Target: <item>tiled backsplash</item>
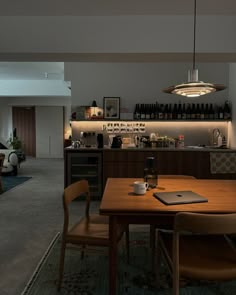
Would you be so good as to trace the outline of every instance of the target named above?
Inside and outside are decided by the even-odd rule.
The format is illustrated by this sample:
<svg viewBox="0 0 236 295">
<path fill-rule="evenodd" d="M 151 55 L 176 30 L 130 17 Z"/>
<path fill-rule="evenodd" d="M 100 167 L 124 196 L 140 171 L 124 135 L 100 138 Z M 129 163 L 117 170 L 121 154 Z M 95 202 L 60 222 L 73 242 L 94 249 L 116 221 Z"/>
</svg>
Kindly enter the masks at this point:
<svg viewBox="0 0 236 295">
<path fill-rule="evenodd" d="M 136 135 L 151 135 L 149 134 L 154 133 L 160 136 L 166 136 L 176 138 L 180 135 L 184 135 L 185 145 L 200 145 L 198 144 L 212 145 L 213 129 L 218 128 L 223 136 L 225 136 L 228 140 L 228 122 L 213 121 L 211 122 L 202 122 L 198 121 L 194 122 L 189 121 L 183 122 L 173 121 L 175 122 L 155 122 L 133 121 L 90 121 L 72 121 L 72 140 L 76 140 L 81 139 L 81 136 L 84 132 L 92 134 L 89 137 L 91 145 L 96 145 L 96 135 L 99 133 L 103 133 L 104 137 L 104 144 L 109 146 L 109 135 L 114 134 L 118 134 L 125 138 L 129 137 L 133 140 Z M 94 131 L 95 135 L 93 133 Z"/>
</svg>

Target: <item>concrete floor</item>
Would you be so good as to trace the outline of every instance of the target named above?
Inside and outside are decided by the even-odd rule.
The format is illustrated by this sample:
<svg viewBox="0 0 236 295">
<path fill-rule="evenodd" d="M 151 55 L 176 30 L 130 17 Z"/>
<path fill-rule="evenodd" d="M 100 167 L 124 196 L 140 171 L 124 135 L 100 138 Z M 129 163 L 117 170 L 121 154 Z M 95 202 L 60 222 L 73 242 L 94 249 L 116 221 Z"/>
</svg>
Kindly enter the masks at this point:
<svg viewBox="0 0 236 295">
<path fill-rule="evenodd" d="M 27 158 L 27 160 L 21 164 L 19 171 L 19 176 L 31 176 L 32 179 L 16 187 L 0 196 L 0 295 L 20 295 L 55 234 L 62 229 L 63 218 L 62 203 L 62 195 L 64 183 L 64 168 L 63 159 L 41 159 Z M 72 210 L 73 214 L 72 220 L 83 212 L 82 202 L 74 202 Z M 93 202 L 91 210 L 93 211 L 98 209 L 98 202 Z"/>
</svg>

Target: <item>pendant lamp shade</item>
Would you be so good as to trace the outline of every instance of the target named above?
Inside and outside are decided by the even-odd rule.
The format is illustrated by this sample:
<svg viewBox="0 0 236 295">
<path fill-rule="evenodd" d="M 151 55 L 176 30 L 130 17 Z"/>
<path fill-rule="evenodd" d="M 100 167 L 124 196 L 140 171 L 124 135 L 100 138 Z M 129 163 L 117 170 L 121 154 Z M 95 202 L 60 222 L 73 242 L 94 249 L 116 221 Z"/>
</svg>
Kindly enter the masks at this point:
<svg viewBox="0 0 236 295">
<path fill-rule="evenodd" d="M 196 0 L 194 0 L 194 36 L 193 57 L 193 69 L 188 71 L 188 82 L 183 83 L 178 85 L 171 86 L 167 88 L 163 89 L 163 92 L 173 94 L 175 94 L 188 97 L 196 97 L 222 90 L 226 89 L 225 85 L 219 84 L 208 83 L 201 81 L 199 81 L 198 76 L 198 71 L 195 67 L 195 54 L 196 32 Z"/>
</svg>

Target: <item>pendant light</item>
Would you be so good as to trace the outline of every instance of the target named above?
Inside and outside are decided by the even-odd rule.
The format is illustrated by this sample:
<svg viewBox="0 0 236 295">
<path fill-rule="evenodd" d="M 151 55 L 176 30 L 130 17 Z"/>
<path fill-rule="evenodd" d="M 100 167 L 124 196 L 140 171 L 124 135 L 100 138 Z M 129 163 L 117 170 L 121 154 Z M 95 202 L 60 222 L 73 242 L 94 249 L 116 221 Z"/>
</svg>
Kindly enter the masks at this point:
<svg viewBox="0 0 236 295">
<path fill-rule="evenodd" d="M 198 71 L 195 67 L 195 54 L 196 32 L 196 0 L 194 0 L 194 34 L 193 55 L 193 69 L 188 71 L 188 82 L 181 84 L 173 86 L 171 86 L 163 90 L 163 92 L 173 94 L 175 94 L 188 97 L 196 97 L 210 93 L 223 90 L 227 87 L 221 84 L 217 84 L 207 83 L 198 80 Z"/>
</svg>

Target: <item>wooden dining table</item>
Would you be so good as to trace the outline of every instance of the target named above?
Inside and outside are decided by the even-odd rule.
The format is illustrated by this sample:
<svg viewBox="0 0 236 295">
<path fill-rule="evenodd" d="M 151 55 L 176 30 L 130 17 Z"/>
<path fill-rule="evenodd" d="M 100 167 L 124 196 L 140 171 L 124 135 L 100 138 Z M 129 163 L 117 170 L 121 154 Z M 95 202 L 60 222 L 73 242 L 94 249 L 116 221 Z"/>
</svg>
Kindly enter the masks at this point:
<svg viewBox="0 0 236 295">
<path fill-rule="evenodd" d="M 109 253 L 109 295 L 116 295 L 117 257 L 117 229 L 119 224 L 158 224 L 162 224 L 166 217 L 174 217 L 177 212 L 184 211 L 203 213 L 236 213 L 236 180 L 200 179 L 165 178 L 164 176 L 158 179 L 158 184 L 157 188 L 147 191 L 145 195 L 135 195 L 133 192 L 133 182 L 141 179 L 134 178 L 108 178 L 106 184 L 100 206 L 100 214 L 109 216 L 109 234 L 110 238 Z M 157 192 L 182 191 L 189 190 L 199 194 L 207 198 L 208 202 L 202 203 L 171 205 L 165 205 L 154 197 L 152 193 Z"/>
</svg>

